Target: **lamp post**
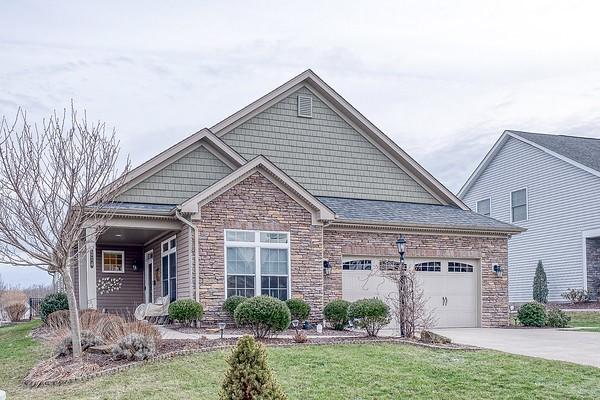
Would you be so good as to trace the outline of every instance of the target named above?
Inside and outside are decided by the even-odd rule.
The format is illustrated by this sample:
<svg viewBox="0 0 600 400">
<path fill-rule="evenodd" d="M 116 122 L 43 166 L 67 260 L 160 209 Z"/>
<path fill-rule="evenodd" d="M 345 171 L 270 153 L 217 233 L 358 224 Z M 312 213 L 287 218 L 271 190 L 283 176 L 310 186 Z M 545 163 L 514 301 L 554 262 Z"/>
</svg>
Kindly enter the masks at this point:
<svg viewBox="0 0 600 400">
<path fill-rule="evenodd" d="M 400 258 L 399 274 L 400 304 L 399 315 L 400 333 L 403 338 L 406 332 L 405 325 L 405 307 L 406 285 L 406 281 L 404 265 L 404 258 L 406 245 L 406 241 L 402 233 L 396 242 L 398 251 Z"/>
</svg>

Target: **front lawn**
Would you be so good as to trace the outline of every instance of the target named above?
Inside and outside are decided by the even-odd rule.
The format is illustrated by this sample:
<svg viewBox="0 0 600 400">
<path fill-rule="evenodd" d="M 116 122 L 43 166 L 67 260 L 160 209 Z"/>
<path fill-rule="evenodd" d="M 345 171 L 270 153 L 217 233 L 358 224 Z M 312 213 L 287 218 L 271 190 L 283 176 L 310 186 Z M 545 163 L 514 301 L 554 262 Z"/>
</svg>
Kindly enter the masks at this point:
<svg viewBox="0 0 600 400">
<path fill-rule="evenodd" d="M 570 312 L 566 313 L 572 318 L 568 326 L 575 327 L 583 327 L 587 328 L 581 330 L 600 332 L 600 312 L 577 311 L 579 312 Z"/>
<path fill-rule="evenodd" d="M 419 399 L 442 398 L 446 399 L 485 398 L 539 399 L 596 398 L 600 390 L 600 369 L 487 351 L 468 352 L 464 351 L 433 350 L 405 345 L 381 344 L 363 345 L 340 345 L 269 349 L 269 359 L 279 380 L 291 399 L 387 399 L 408 398 Z M 224 352 L 205 353 L 152 363 L 111 376 L 66 386 L 32 389 L 21 387 L 19 383 L 25 373 L 43 353 L 42 346 L 25 337 L 32 324 L 0 329 L 0 383 L 9 393 L 8 399 L 26 399 L 30 398 L 71 400 L 78 399 L 216 399 L 225 367 Z"/>
</svg>

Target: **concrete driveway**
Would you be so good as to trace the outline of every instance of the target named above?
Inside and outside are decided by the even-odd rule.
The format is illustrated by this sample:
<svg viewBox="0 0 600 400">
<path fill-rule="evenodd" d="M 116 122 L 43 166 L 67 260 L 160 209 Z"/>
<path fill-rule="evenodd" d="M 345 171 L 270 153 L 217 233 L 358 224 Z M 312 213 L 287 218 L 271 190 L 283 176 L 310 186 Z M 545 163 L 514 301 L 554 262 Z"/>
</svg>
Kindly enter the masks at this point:
<svg viewBox="0 0 600 400">
<path fill-rule="evenodd" d="M 567 331 L 554 329 L 471 328 L 446 328 L 444 329 L 433 329 L 434 332 L 451 338 L 454 343 L 469 345 L 516 354 L 542 358 L 552 360 L 557 360 L 598 367 L 600 368 L 600 333 L 590 332 Z"/>
</svg>

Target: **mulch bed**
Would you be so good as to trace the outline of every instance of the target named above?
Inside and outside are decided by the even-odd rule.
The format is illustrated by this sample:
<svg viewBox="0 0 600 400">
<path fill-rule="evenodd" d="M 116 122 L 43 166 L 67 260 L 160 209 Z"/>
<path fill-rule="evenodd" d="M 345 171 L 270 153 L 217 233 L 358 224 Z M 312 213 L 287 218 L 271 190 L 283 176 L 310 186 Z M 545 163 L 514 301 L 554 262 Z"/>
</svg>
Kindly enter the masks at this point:
<svg viewBox="0 0 600 400">
<path fill-rule="evenodd" d="M 71 357 L 55 357 L 42 362 L 32 369 L 23 382 L 26 386 L 60 385 L 79 381 L 83 381 L 97 377 L 112 374 L 136 366 L 159 360 L 169 359 L 178 356 L 220 350 L 231 349 L 237 342 L 237 338 L 231 338 L 212 340 L 202 338 L 198 340 L 161 340 L 157 350 L 157 355 L 151 359 L 143 361 L 114 360 L 110 354 L 95 354 L 85 353 L 80 363 L 74 363 Z M 307 343 L 299 344 L 288 338 L 269 338 L 261 341 L 269 347 L 287 347 L 309 345 L 316 345 L 386 343 L 392 343 L 414 345 L 435 349 L 456 350 L 479 350 L 478 348 L 454 344 L 437 345 L 424 343 L 414 340 L 389 337 L 348 337 L 341 336 L 326 338 L 310 338 Z M 35 332 L 42 337 L 44 332 Z"/>
<path fill-rule="evenodd" d="M 300 329 L 298 331 L 311 336 L 332 336 L 351 337 L 364 336 L 364 332 L 358 331 L 353 331 L 345 330 L 341 331 L 327 328 L 324 328 L 321 334 L 317 333 L 316 329 L 310 329 L 306 330 Z M 204 335 L 211 334 L 220 334 L 220 331 L 216 330 L 213 328 L 200 327 L 196 328 L 178 324 L 172 324 L 165 327 L 184 333 Z M 226 327 L 223 334 L 230 335 L 251 335 L 252 333 L 250 329 L 234 327 Z M 288 335 L 292 336 L 296 333 L 294 329 L 288 329 L 281 332 L 280 335 Z"/>
</svg>

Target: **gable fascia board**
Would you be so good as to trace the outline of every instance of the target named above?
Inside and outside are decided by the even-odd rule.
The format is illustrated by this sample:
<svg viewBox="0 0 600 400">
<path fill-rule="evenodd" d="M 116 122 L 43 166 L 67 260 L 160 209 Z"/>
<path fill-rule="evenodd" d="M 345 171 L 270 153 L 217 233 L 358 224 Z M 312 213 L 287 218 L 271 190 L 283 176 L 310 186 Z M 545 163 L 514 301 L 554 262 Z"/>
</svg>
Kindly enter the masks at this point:
<svg viewBox="0 0 600 400">
<path fill-rule="evenodd" d="M 519 135 L 514 133 L 511 131 L 505 131 L 509 136 L 519 140 L 530 145 L 547 153 L 578 168 L 590 173 L 596 176 L 600 177 L 600 171 L 586 166 L 572 159 L 560 154 L 553 151 L 543 146 L 524 138 Z"/>
<path fill-rule="evenodd" d="M 458 195 L 462 200 L 468 191 L 487 167 L 504 145 L 509 138 L 506 130 L 487 153 L 483 159 L 465 183 L 458 192 Z"/>
<path fill-rule="evenodd" d="M 234 170 L 247 162 L 241 155 L 206 128 L 190 136 L 145 162 L 128 173 L 123 183 L 119 189 L 118 194 L 121 194 L 138 184 L 170 164 L 178 160 L 202 146 Z"/>
<path fill-rule="evenodd" d="M 201 206 L 209 202 L 214 199 L 256 172 L 260 173 L 313 214 L 313 223 L 320 221 L 330 221 L 335 218 L 335 214 L 327 207 L 305 189 L 268 160 L 261 154 L 195 196 L 185 201 L 180 208 L 183 213 L 191 213 L 197 217 L 199 215 Z"/>
<path fill-rule="evenodd" d="M 431 193 L 443 204 L 455 205 L 464 210 L 469 209 L 462 201 L 443 185 L 395 143 L 365 117 L 340 95 L 311 70 L 307 70 L 222 121 L 210 128 L 216 136 L 221 137 L 303 86 L 308 86 L 313 93 L 320 93 L 320 100 L 327 99 L 327 105 L 335 111 L 342 114 L 346 122 L 352 121 L 352 126 L 372 143 L 377 143 L 379 149 L 386 149 L 385 154 L 398 165 L 403 165 L 402 169 Z"/>
</svg>

